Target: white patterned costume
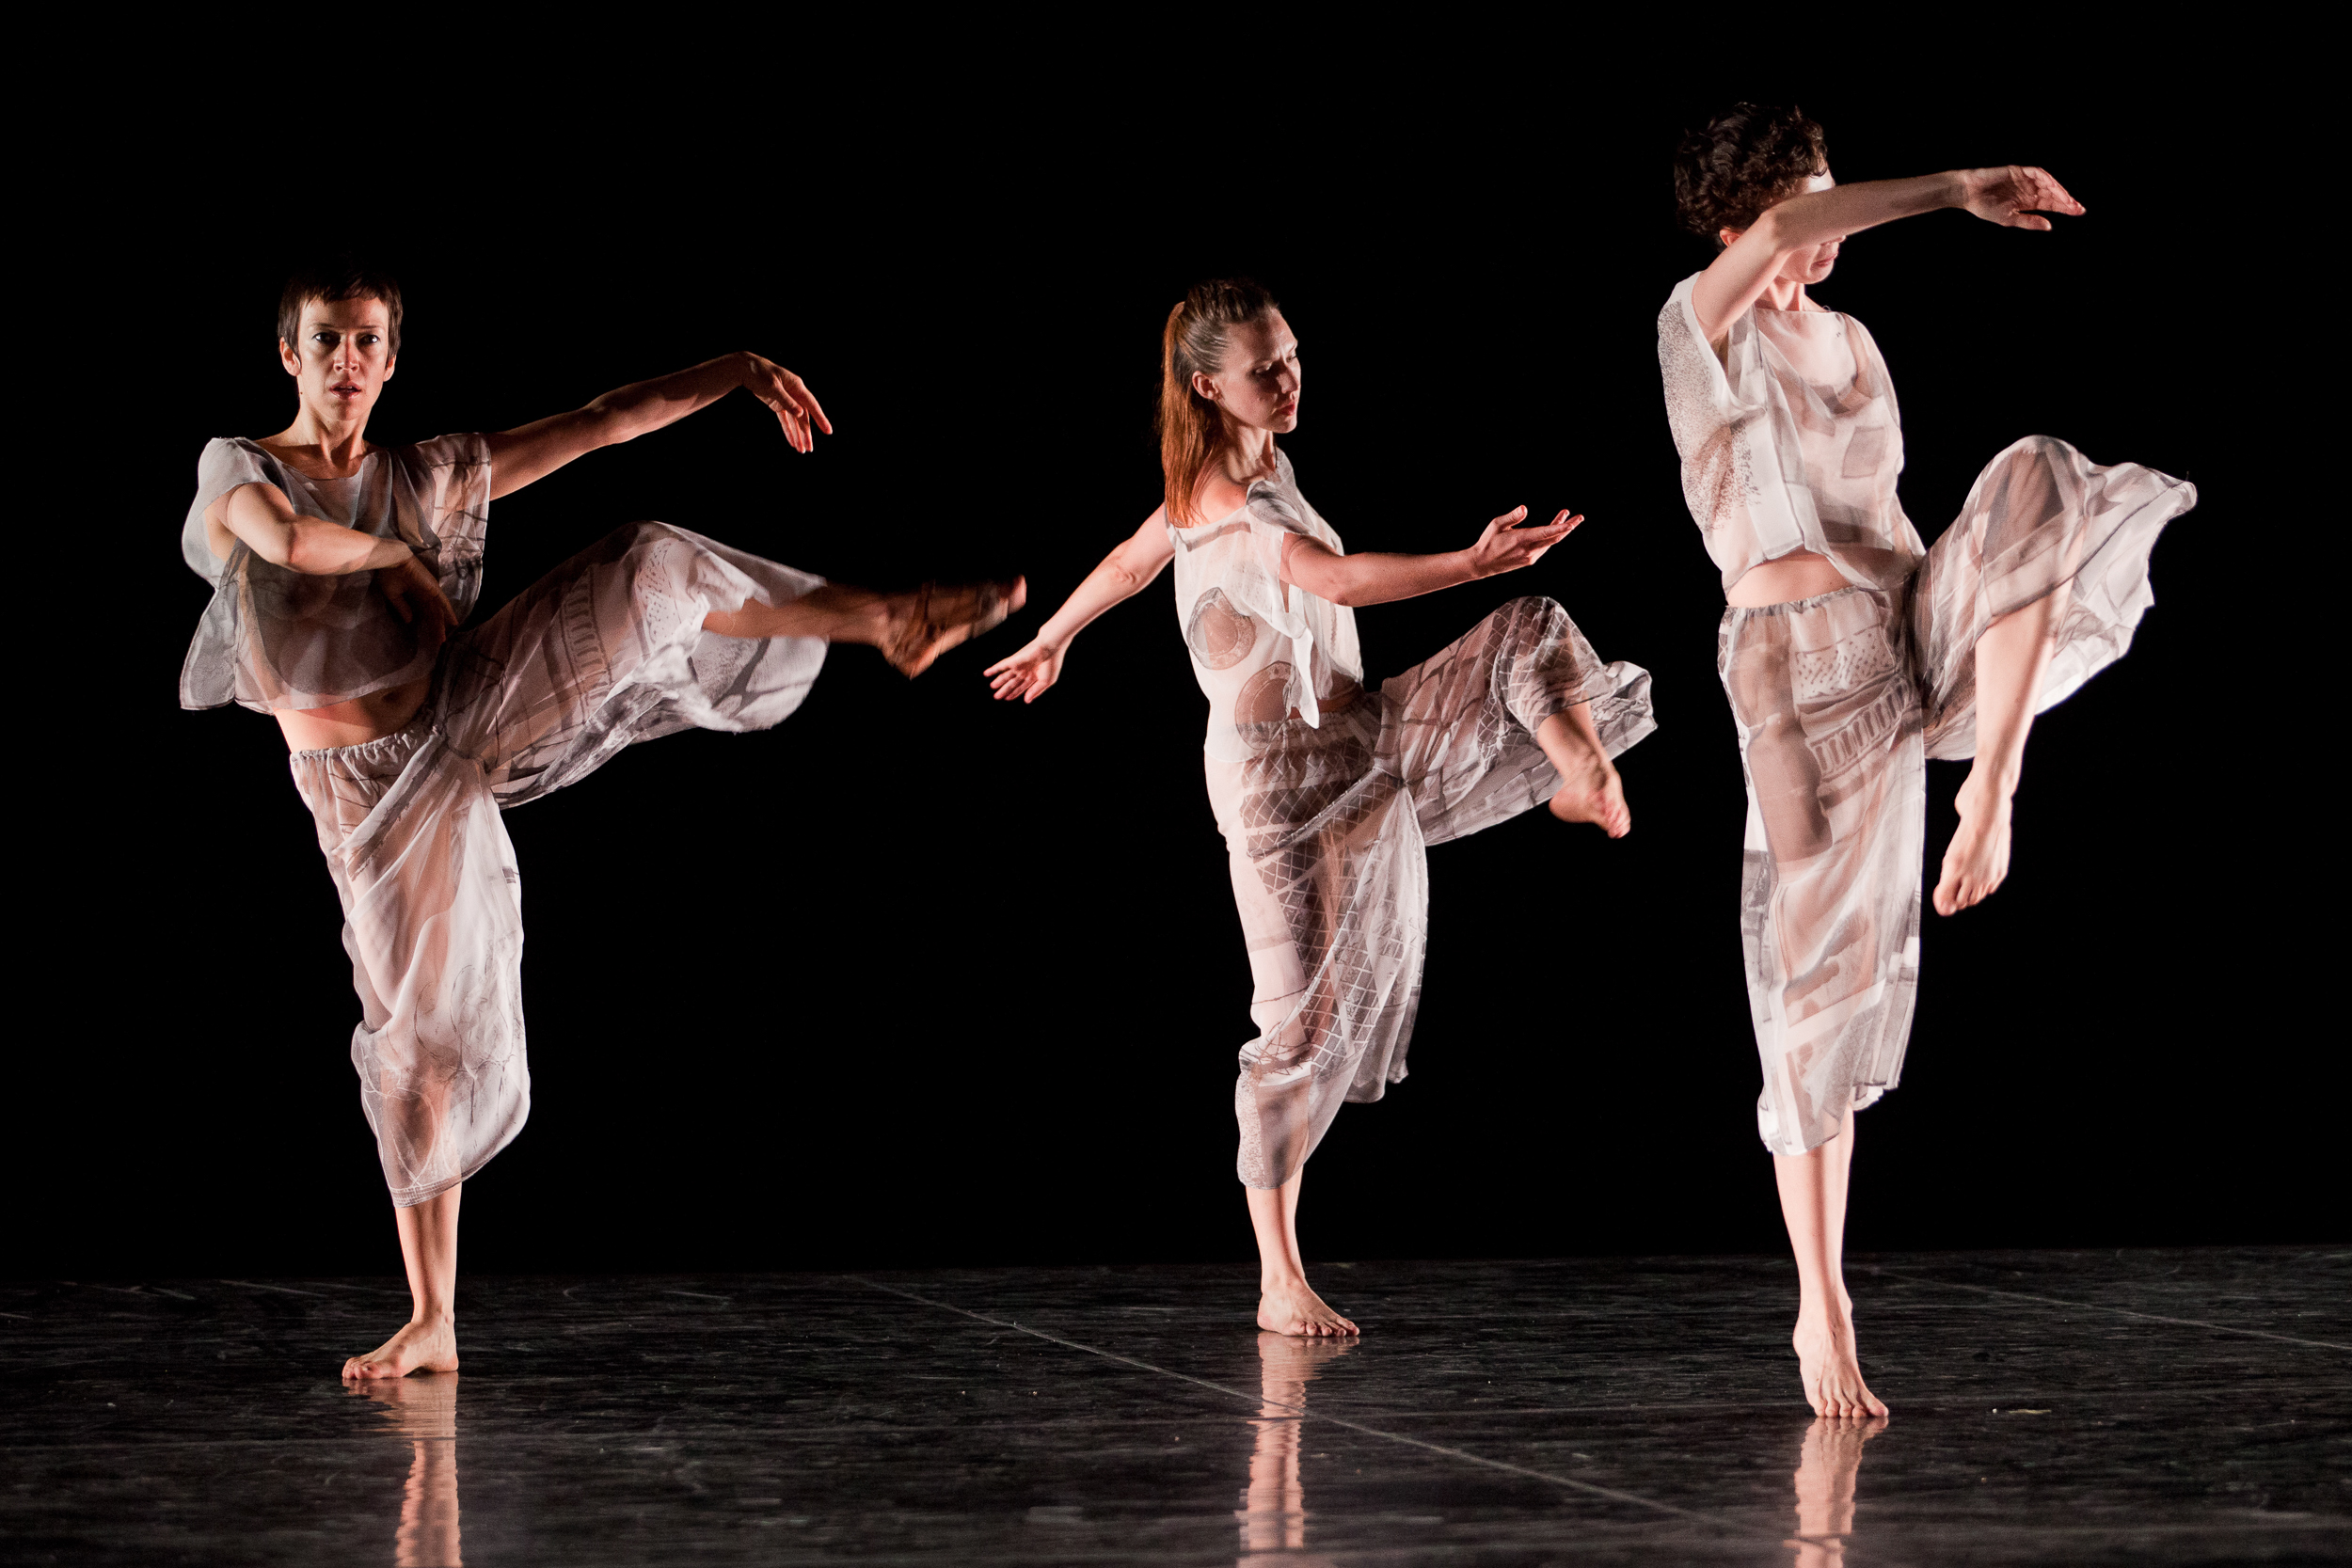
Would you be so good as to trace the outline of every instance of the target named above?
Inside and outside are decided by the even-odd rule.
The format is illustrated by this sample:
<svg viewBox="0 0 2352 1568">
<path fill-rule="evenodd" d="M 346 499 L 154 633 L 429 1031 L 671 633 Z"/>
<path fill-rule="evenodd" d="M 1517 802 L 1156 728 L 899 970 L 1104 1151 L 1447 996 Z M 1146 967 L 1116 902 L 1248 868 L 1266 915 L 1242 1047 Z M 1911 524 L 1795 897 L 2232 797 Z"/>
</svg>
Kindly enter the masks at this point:
<svg viewBox="0 0 2352 1568">
<path fill-rule="evenodd" d="M 453 632 L 436 658 L 391 610 L 370 572 L 313 577 L 269 564 L 240 541 L 225 562 L 211 554 L 202 515 L 215 499 L 247 483 L 277 485 L 297 512 L 410 544 L 465 619 L 477 598 L 492 474 L 485 441 L 468 434 L 370 452 L 352 479 L 310 480 L 246 440 L 215 440 L 205 450 L 183 539 L 186 562 L 215 588 L 183 671 L 182 705 L 196 709 L 235 703 L 262 711 L 320 707 L 433 675 L 432 696 L 401 733 L 361 745 L 295 752 L 290 762 L 345 911 L 344 937 L 363 1013 L 350 1050 L 394 1204 L 416 1205 L 475 1173 L 522 1129 L 531 1099 L 519 988 L 522 942 L 518 873 L 500 812 L 580 780 L 630 743 L 691 727 L 741 731 L 772 726 L 800 705 L 827 648 L 819 639 L 733 640 L 701 630 L 706 614 L 804 596 L 823 580 L 659 523 L 631 524 L 574 557 L 481 624 Z"/>
<path fill-rule="evenodd" d="M 2138 465 L 2098 466 L 2058 439 L 2027 436 L 1996 454 L 1932 548 L 1924 547 L 1895 495 L 1904 453 L 1896 397 L 1877 346 L 1859 322 L 1838 312 L 1752 309 L 1731 325 L 1721 359 L 1704 339 L 1691 301 L 1695 277 L 1677 285 L 1659 317 L 1659 355 L 1687 501 L 1727 591 L 1754 564 L 1807 549 L 1829 559 L 1852 586 L 1784 605 L 1725 610 L 1718 662 L 1738 725 L 1749 796 L 1741 914 L 1752 1015 L 1765 1073 L 1757 1123 L 1768 1148 L 1793 1156 L 1836 1136 L 1849 1109 L 1867 1106 L 1898 1083 L 1916 993 L 1927 757 L 1967 759 L 1975 751 L 1975 645 L 1994 618 L 2065 589 L 2053 658 L 2033 705 L 2042 712 L 2123 654 L 2152 597 L 2147 563 L 2160 529 L 2196 501 L 2193 486 Z"/>
<path fill-rule="evenodd" d="M 1646 671 L 1623 663 L 1604 665 L 1556 602 L 1529 596 L 1505 605 L 1436 657 L 1365 693 L 1352 610 L 1281 583 L 1282 541 L 1299 535 L 1340 552 L 1340 538 L 1300 496 L 1288 455 L 1279 455 L 1277 477 L 1251 484 L 1244 507 L 1220 519 L 1169 531 L 1175 552 L 1177 609 L 1197 677 L 1211 705 L 1204 760 L 1209 797 L 1229 848 L 1232 884 L 1251 962 L 1256 1038 L 1243 1049 L 1236 1092 L 1241 1180 L 1255 1188 L 1279 1187 L 1304 1164 L 1344 1101 L 1373 1101 L 1401 1079 L 1419 993 L 1426 928 L 1425 846 L 1462 836 L 1549 800 L 1561 782 L 1534 737 L 1544 720 L 1583 701 L 1612 757 L 1653 730 Z"/>
</svg>

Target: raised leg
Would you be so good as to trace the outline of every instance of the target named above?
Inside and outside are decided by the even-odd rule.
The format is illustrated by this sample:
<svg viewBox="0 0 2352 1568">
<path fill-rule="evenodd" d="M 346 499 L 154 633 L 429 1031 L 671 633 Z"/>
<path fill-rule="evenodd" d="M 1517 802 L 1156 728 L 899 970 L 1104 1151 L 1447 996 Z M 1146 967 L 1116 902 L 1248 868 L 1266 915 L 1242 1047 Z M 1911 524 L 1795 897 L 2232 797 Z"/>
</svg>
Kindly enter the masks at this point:
<svg viewBox="0 0 2352 1568">
<path fill-rule="evenodd" d="M 1938 913 L 1949 916 L 1988 897 L 2006 878 L 2010 849 L 2011 800 L 2021 776 L 2023 752 L 2033 717 L 2033 703 L 2052 657 L 2054 630 L 2068 603 L 2067 587 L 1994 620 L 1976 647 L 1977 737 L 1975 760 L 1955 801 L 1962 820 L 1948 846 L 1932 897 Z"/>
<path fill-rule="evenodd" d="M 1245 1188 L 1262 1260 L 1262 1297 L 1257 1320 L 1262 1329 L 1278 1334 L 1310 1336 L 1359 1334 L 1357 1326 L 1328 1307 L 1306 1282 L 1296 1231 L 1295 1215 L 1303 1169 L 1278 1189 Z"/>
<path fill-rule="evenodd" d="M 832 583 L 779 606 L 752 601 L 734 610 L 707 612 L 702 627 L 722 636 L 749 639 L 802 637 L 874 645 L 908 675 L 919 674 L 942 653 L 995 626 L 1025 602 L 1025 580 L 951 587 L 930 586 L 906 593 L 886 594 Z"/>
<path fill-rule="evenodd" d="M 1625 801 L 1621 777 L 1609 759 L 1591 717 L 1589 704 L 1579 703 L 1545 720 L 1536 731 L 1536 739 L 1564 783 L 1549 803 L 1550 812 L 1564 821 L 1598 824 L 1611 838 L 1624 837 L 1630 826 L 1629 811 Z"/>
<path fill-rule="evenodd" d="M 454 1293 L 461 1187 L 460 1183 L 420 1204 L 394 1210 L 412 1298 L 412 1319 L 374 1352 L 346 1360 L 342 1375 L 346 1379 L 400 1378 L 415 1370 L 455 1371 L 459 1366 L 454 1328 Z"/>
<path fill-rule="evenodd" d="M 773 607 L 754 600 L 732 611 L 712 611 L 704 618 L 704 629 L 723 636 L 748 639 L 804 637 L 881 646 L 893 629 L 889 611 L 892 595 L 829 583 L 799 598 Z"/>
<path fill-rule="evenodd" d="M 1855 1120 L 1849 1109 L 1837 1135 L 1800 1156 L 1774 1155 L 1775 1172 L 1784 1215 L 1801 1277 L 1801 1307 L 1792 1342 L 1798 1355 L 1806 1399 L 1819 1416 L 1884 1417 L 1888 1408 L 1866 1387 L 1858 1365 L 1850 1298 L 1842 1275 L 1842 1240 Z"/>
</svg>

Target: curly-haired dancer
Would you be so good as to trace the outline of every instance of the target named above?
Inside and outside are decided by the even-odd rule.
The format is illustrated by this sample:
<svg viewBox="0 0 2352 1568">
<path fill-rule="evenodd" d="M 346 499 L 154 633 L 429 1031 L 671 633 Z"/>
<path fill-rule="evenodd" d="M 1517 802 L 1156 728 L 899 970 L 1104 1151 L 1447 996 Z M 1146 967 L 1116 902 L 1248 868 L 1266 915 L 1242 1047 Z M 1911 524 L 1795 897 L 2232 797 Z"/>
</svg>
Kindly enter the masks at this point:
<svg viewBox="0 0 2352 1568">
<path fill-rule="evenodd" d="M 744 388 L 771 408 L 796 451 L 833 427 L 799 376 L 754 354 L 737 354 L 611 392 L 579 409 L 502 432 L 379 447 L 364 432 L 396 364 L 404 308 L 395 281 L 365 267 L 338 263 L 296 274 L 281 299 L 278 352 L 299 399 L 294 423 L 272 436 L 210 442 L 182 537 L 184 559 L 215 589 L 182 673 L 183 707 L 240 705 L 278 718 L 339 895 L 362 1015 L 351 1050 L 393 1203 L 412 1296 L 412 1319 L 379 1348 L 344 1364 L 346 1378 L 455 1369 L 454 1283 L 460 1186 L 520 1132 L 530 1106 L 521 1006 L 518 874 L 500 812 L 580 780 L 627 745 L 693 726 L 743 732 L 777 724 L 805 697 L 832 641 L 868 642 L 909 675 L 1020 605 L 1020 582 L 887 595 L 841 587 L 662 523 L 635 523 L 589 546 L 483 622 L 457 631 L 479 594 L 487 506 L 592 451 L 655 431 Z"/>
<path fill-rule="evenodd" d="M 1564 512 L 1543 527 L 1523 527 L 1524 506 L 1491 521 L 1470 548 L 1430 555 L 1351 554 L 1303 497 L 1275 437 L 1297 428 L 1302 381 L 1297 343 L 1274 300 L 1254 283 L 1225 281 L 1196 286 L 1167 318 L 1162 363 L 1163 503 L 1084 580 L 1026 647 L 989 669 L 998 698 L 1033 701 L 1057 682 L 1072 638 L 1108 609 L 1139 592 L 1174 560 L 1179 623 L 1210 708 L 1204 764 L 1251 962 L 1256 1038 L 1240 1053 L 1238 1164 L 1262 1256 L 1261 1327 L 1288 1335 L 1356 1333 L 1306 1283 L 1295 1216 L 1303 1167 L 1343 1101 L 1375 1101 L 1403 1076 L 1422 962 L 1426 918 L 1424 846 L 1461 836 L 1548 801 L 1554 816 L 1623 836 L 1630 821 L 1612 758 L 1653 729 L 1645 671 L 1602 662 L 1556 602 L 1529 596 L 1505 605 L 1436 657 L 1365 693 L 1351 608 L 1406 598 L 1532 564 L 1581 521 Z"/>
<path fill-rule="evenodd" d="M 1897 1084 L 1915 999 L 1927 757 L 1974 758 L 1932 900 L 1947 916 L 1990 895 L 2009 869 L 2011 804 L 2030 721 L 2122 654 L 2149 604 L 2148 559 L 2161 527 L 2195 503 L 2191 486 L 2137 465 L 2095 466 L 2061 440 L 2027 436 L 1995 456 L 1932 548 L 1925 547 L 1896 499 L 1903 439 L 1885 364 L 1861 323 L 1813 303 L 1806 290 L 1829 277 L 1847 234 L 1947 206 L 2015 229 L 2050 230 L 2042 213 L 2079 215 L 2084 208 L 2039 167 L 1981 168 L 1839 187 L 1830 177 L 1821 128 L 1798 111 L 1740 104 L 1683 141 L 1675 166 L 1682 220 L 1720 247 L 1711 266 L 1677 285 L 1659 318 L 1660 357 L 1686 498 L 1726 590 L 1718 661 L 1738 726 L 1749 791 L 1741 922 L 1754 1021 L 1765 1076 L 1758 1115 L 1800 1270 L 1803 1297 L 1794 1339 L 1807 1399 L 1820 1415 L 1883 1415 L 1860 1372 L 1840 1252 L 1855 1114 Z"/>
</svg>

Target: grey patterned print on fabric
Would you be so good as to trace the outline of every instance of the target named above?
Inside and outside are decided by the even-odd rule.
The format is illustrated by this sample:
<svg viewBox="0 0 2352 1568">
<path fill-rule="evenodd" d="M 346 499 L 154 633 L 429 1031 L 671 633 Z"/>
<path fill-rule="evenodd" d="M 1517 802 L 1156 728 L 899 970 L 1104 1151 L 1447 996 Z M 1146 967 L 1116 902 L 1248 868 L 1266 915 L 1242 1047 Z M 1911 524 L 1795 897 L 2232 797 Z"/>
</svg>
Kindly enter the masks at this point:
<svg viewBox="0 0 2352 1568">
<path fill-rule="evenodd" d="M 1686 278 L 1659 316 L 1661 363 L 1687 499 L 1727 589 L 1756 562 L 1805 549 L 1829 557 L 1855 587 L 1790 604 L 1726 611 L 1718 664 L 1738 724 L 1749 797 L 1740 909 L 1752 1012 L 1763 1069 L 1758 1132 L 1773 1152 L 1797 1155 L 1835 1135 L 1848 1108 L 1869 1105 L 1899 1081 L 1917 989 L 1927 757 L 1964 759 L 1975 752 L 1975 645 L 1996 617 L 2064 590 L 2053 659 L 2034 704 L 2043 711 L 2123 654 L 2149 605 L 2148 557 L 2163 526 L 2196 503 L 2193 486 L 2138 465 L 2097 466 L 2064 442 L 2036 436 L 2014 442 L 1983 469 L 1955 522 L 1926 550 L 1894 496 L 1903 448 L 1893 391 L 1875 344 L 1858 322 L 1836 312 L 1755 310 L 1732 325 L 1721 361 L 1698 335 Z"/>
<path fill-rule="evenodd" d="M 662 524 L 642 523 L 620 530 L 543 578 L 482 625 L 460 631 L 444 649 L 432 702 L 403 734 L 360 746 L 295 753 L 294 781 L 312 812 L 346 918 L 344 936 L 364 1013 L 350 1049 L 394 1203 L 415 1205 L 475 1173 L 520 1131 L 530 1107 L 520 983 L 519 874 L 501 812 L 582 779 L 628 745 L 691 727 L 740 731 L 771 727 L 796 710 L 815 680 L 827 647 L 818 639 L 733 640 L 702 631 L 704 616 L 751 602 L 787 603 L 823 581 Z"/>
<path fill-rule="evenodd" d="M 1240 1178 L 1251 1187 L 1278 1187 L 1305 1164 L 1344 1101 L 1375 1101 L 1402 1077 L 1418 997 L 1426 931 L 1425 846 L 1467 834 L 1549 800 L 1560 782 L 1533 736 L 1545 718 L 1584 701 L 1612 756 L 1654 729 L 1646 673 L 1630 664 L 1603 664 L 1558 604 L 1538 597 L 1514 600 L 1425 663 L 1386 682 L 1374 701 L 1364 692 L 1352 611 L 1279 583 L 1282 539 L 1295 533 L 1341 550 L 1340 538 L 1304 499 L 1285 455 L 1273 481 L 1254 484 L 1241 512 L 1190 530 L 1175 531 L 1177 610 L 1211 713 L 1204 763 L 1210 798 L 1229 847 L 1232 880 L 1250 960 L 1257 1037 L 1242 1049 L 1236 1092 Z"/>
</svg>

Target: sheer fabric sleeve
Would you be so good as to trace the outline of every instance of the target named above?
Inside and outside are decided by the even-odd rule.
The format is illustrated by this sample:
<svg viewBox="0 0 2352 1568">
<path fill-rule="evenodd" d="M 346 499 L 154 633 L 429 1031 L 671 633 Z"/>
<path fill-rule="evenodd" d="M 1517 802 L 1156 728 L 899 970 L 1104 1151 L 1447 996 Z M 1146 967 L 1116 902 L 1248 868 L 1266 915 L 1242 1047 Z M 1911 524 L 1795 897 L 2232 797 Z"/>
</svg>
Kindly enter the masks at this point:
<svg viewBox="0 0 2352 1568">
<path fill-rule="evenodd" d="M 1669 422 L 1681 461 L 1684 499 L 1727 590 L 1754 564 L 1808 547 L 1805 523 L 1811 520 L 1811 500 L 1802 484 L 1802 465 L 1791 461 L 1773 416 L 1772 398 L 1752 310 L 1731 324 L 1720 360 L 1697 323 L 1692 298 L 1697 273 L 1676 287 L 1658 317 L 1659 353 Z"/>
<path fill-rule="evenodd" d="M 1283 700 L 1311 727 L 1320 726 L 1318 643 L 1304 591 L 1283 582 L 1283 554 L 1291 539 L 1316 537 L 1302 513 L 1276 488 L 1263 485 L 1254 487 L 1246 515 L 1249 547 L 1236 556 L 1247 562 L 1248 570 L 1235 573 L 1235 589 L 1253 597 L 1234 600 L 1263 622 L 1279 637 L 1290 641 L 1290 674 Z"/>
<path fill-rule="evenodd" d="M 478 433 L 445 436 L 409 448 L 404 466 L 414 486 L 414 510 L 401 508 L 401 531 L 409 543 L 424 556 L 462 620 L 469 613 L 480 594 L 492 469 L 486 438 Z"/>
<path fill-rule="evenodd" d="M 273 462 L 248 443 L 228 438 L 215 438 L 208 442 L 199 456 L 197 492 L 183 524 L 183 554 L 189 568 L 216 586 L 229 562 L 211 553 L 204 518 L 210 506 L 234 489 L 254 483 L 279 484 Z"/>
</svg>

